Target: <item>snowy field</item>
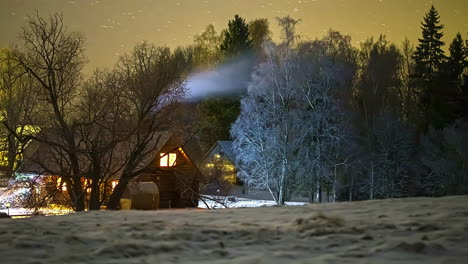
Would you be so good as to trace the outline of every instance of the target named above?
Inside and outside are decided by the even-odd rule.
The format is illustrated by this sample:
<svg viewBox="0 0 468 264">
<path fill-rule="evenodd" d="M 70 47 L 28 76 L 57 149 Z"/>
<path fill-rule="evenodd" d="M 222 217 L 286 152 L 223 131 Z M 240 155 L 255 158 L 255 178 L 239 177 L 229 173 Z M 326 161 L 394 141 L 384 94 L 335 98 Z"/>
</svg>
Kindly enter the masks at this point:
<svg viewBox="0 0 468 264">
<path fill-rule="evenodd" d="M 257 200 L 244 198 L 228 197 L 207 197 L 210 199 L 204 199 L 199 201 L 199 205 L 198 208 L 209 208 L 214 209 L 231 208 L 254 207 L 259 207 L 274 206 L 276 205 L 275 201 L 269 200 Z M 308 203 L 302 202 L 286 202 L 286 205 L 291 206 L 304 205 Z"/>
<path fill-rule="evenodd" d="M 298 263 L 330 264 L 335 263 L 377 263 L 466 264 L 468 257 L 468 196 L 455 196 L 440 198 L 415 198 L 317 204 L 298 206 L 243 208 L 215 210 L 191 209 L 148 211 L 94 211 L 47 217 L 39 216 L 23 219 L 0 219 L 0 264 L 21 263 L 27 264 L 92 263 L 113 264 L 160 263 L 271 264 Z"/>
</svg>

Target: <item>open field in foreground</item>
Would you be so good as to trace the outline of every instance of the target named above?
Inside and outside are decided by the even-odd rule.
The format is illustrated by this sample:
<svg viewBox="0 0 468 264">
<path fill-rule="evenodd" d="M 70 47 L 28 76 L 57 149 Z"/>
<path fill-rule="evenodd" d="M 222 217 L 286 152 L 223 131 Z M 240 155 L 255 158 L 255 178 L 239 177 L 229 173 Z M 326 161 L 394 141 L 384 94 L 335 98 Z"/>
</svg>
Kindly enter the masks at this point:
<svg viewBox="0 0 468 264">
<path fill-rule="evenodd" d="M 212 211 L 200 209 L 153 211 L 114 211 L 88 212 L 59 216 L 38 216 L 27 219 L 0 219 L 0 263 L 194 263 L 426 263 L 468 263 L 468 196 L 439 198 L 416 198 L 299 206 L 226 209 Z"/>
</svg>

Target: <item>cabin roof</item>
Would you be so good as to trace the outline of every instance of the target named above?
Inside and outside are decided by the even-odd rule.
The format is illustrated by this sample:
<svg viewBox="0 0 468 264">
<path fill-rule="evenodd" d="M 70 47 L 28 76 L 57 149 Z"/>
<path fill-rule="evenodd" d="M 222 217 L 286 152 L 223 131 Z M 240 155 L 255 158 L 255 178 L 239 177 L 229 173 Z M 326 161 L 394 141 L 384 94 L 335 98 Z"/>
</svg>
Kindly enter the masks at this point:
<svg viewBox="0 0 468 264">
<path fill-rule="evenodd" d="M 234 155 L 232 147 L 233 141 L 217 141 L 210 149 L 205 156 L 203 160 L 206 161 L 206 159 L 212 155 L 217 146 L 219 146 L 222 151 L 230 161 L 234 163 L 235 159 L 235 155 Z"/>
<path fill-rule="evenodd" d="M 182 148 L 184 152 L 189 158 L 191 162 L 195 164 L 198 168 L 199 164 L 201 164 L 203 155 L 201 149 L 198 144 L 196 139 L 191 135 L 179 132 L 165 132 L 164 138 L 161 138 L 160 142 L 155 150 L 154 158 L 158 158 L 158 154 L 161 150 L 164 147 L 171 142 L 174 147 L 178 147 Z M 173 139 L 177 144 L 172 143 Z"/>
<path fill-rule="evenodd" d="M 200 148 L 195 140 L 189 135 L 179 132 L 165 131 L 155 133 L 153 141 L 156 145 L 154 148 L 140 164 L 138 167 L 147 167 L 157 156 L 161 149 L 169 143 L 173 138 L 177 143 L 177 147 L 181 147 L 194 165 L 198 168 L 201 163 L 202 153 Z M 33 141 L 28 146 L 25 152 L 25 160 L 19 171 L 24 172 L 33 172 L 39 174 L 43 174 L 44 171 L 38 163 L 47 163 L 47 160 L 52 158 L 50 151 L 46 144 Z M 117 159 L 119 155 L 127 155 L 125 150 L 131 142 L 124 142 L 116 147 L 115 156 Z"/>
</svg>

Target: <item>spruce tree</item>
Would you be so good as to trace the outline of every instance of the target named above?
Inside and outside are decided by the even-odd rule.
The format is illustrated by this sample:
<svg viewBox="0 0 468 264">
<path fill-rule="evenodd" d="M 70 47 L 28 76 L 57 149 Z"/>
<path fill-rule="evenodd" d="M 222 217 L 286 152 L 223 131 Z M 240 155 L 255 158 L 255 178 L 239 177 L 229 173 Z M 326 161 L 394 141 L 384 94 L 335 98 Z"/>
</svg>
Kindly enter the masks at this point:
<svg viewBox="0 0 468 264">
<path fill-rule="evenodd" d="M 447 59 L 444 66 L 443 72 L 440 79 L 439 85 L 442 89 L 438 94 L 438 101 L 442 102 L 437 109 L 442 115 L 444 123 L 448 124 L 465 115 L 466 100 L 463 96 L 463 74 L 464 70 L 467 65 L 467 60 L 464 41 L 462 38 L 460 33 L 458 33 L 451 43 L 449 47 L 450 56 Z"/>
<path fill-rule="evenodd" d="M 461 84 L 463 71 L 467 65 L 467 57 L 465 44 L 460 33 L 459 32 L 451 43 L 449 49 L 450 53 L 450 57 L 447 58 L 447 65 L 446 70 L 447 68 L 448 75 L 450 82 L 458 88 Z"/>
<path fill-rule="evenodd" d="M 440 23 L 440 17 L 438 12 L 433 5 L 427 14 L 426 14 L 422 23 L 422 38 L 419 39 L 419 43 L 414 54 L 415 68 L 414 78 L 416 82 L 421 106 L 422 118 L 421 129 L 426 130 L 430 122 L 438 127 L 444 123 L 443 119 L 444 114 L 440 114 L 444 104 L 441 99 L 443 91 L 441 83 L 441 74 L 445 57 L 444 52 L 442 48 L 445 43 L 441 39 L 444 35 L 442 31 L 444 26 Z"/>
<path fill-rule="evenodd" d="M 230 20 L 228 24 L 228 28 L 224 32 L 224 38 L 222 43 L 220 46 L 221 51 L 227 56 L 231 57 L 239 54 L 244 51 L 247 51 L 251 49 L 253 45 L 250 39 L 250 35 L 248 26 L 243 18 L 236 14 L 234 20 Z"/>
<path fill-rule="evenodd" d="M 419 44 L 417 47 L 414 57 L 416 65 L 416 76 L 425 82 L 431 82 L 434 80 L 435 76 L 440 70 L 445 57 L 442 47 L 445 43 L 441 39 L 444 35 L 442 31 L 444 26 L 440 23 L 440 17 L 438 12 L 433 5 L 427 14 L 426 14 L 422 23 L 422 38 L 419 39 Z"/>
</svg>

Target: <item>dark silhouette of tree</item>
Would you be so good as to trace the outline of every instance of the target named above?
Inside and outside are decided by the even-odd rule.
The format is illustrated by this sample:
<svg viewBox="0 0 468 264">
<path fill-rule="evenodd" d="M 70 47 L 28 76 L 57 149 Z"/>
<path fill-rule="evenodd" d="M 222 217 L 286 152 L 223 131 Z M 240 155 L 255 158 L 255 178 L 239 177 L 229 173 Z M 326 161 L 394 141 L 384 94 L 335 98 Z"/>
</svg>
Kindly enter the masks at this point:
<svg viewBox="0 0 468 264">
<path fill-rule="evenodd" d="M 420 101 L 424 118 L 423 121 L 422 127 L 425 131 L 429 123 L 436 123 L 440 122 L 440 118 L 436 117 L 440 109 L 440 99 L 441 95 L 437 83 L 440 79 L 440 75 L 445 56 L 442 48 L 445 43 L 441 40 L 444 35 L 442 31 L 444 27 L 440 22 L 440 17 L 438 12 L 433 5 L 424 18 L 421 29 L 422 29 L 422 38 L 419 39 L 419 43 L 414 54 L 415 66 L 415 78 L 417 79 Z"/>
<path fill-rule="evenodd" d="M 286 46 L 290 47 L 295 44 L 296 40 L 300 38 L 300 36 L 296 34 L 296 30 L 295 29 L 296 25 L 300 23 L 302 21 L 301 19 L 297 19 L 297 20 L 288 15 L 289 16 L 281 17 L 283 18 L 278 17 L 276 18 L 279 25 L 282 29 L 282 33 L 281 37 L 283 41 L 283 42 Z"/>
<path fill-rule="evenodd" d="M 464 79 L 463 73 L 468 64 L 465 44 L 459 32 L 451 43 L 449 47 L 450 56 L 448 57 L 444 67 L 443 81 L 445 100 L 447 101 L 444 106 L 444 120 L 450 123 L 461 117 L 466 116 L 465 111 L 467 100 L 463 93 L 463 83 Z"/>
<path fill-rule="evenodd" d="M 221 51 L 228 57 L 232 57 L 238 55 L 243 52 L 247 51 L 251 49 L 253 45 L 250 37 L 249 28 L 244 19 L 239 16 L 240 15 L 235 15 L 234 20 L 230 20 L 228 24 L 228 28 L 223 33 L 224 38 L 220 46 Z"/>
<path fill-rule="evenodd" d="M 199 118 L 199 122 L 196 126 L 200 139 L 202 147 L 206 150 L 218 140 L 230 140 L 229 132 L 231 125 L 236 119 L 240 111 L 240 100 L 239 93 L 231 93 L 230 95 L 218 96 L 205 99 L 198 105 L 197 110 Z M 233 62 L 238 61 L 245 61 L 249 62 L 245 69 L 238 69 L 237 74 L 234 78 L 238 80 L 245 80 L 245 84 L 241 83 L 238 90 L 242 93 L 246 88 L 251 75 L 250 67 L 252 67 L 253 60 L 250 57 L 253 47 L 253 41 L 248 26 L 243 18 L 236 14 L 235 19 L 229 21 L 227 29 L 222 32 L 223 37 L 220 49 L 226 60 Z M 253 22 L 256 36 L 255 40 L 259 45 L 263 38 L 267 38 L 268 26 L 265 30 L 265 21 L 258 20 Z M 228 81 L 234 76 L 222 76 Z"/>
<path fill-rule="evenodd" d="M 416 63 L 416 74 L 423 82 L 430 82 L 434 80 L 435 76 L 440 70 L 445 57 L 444 52 L 442 48 L 445 43 L 441 39 L 444 35 L 442 31 L 444 27 L 440 22 L 440 17 L 438 12 L 433 5 L 427 14 L 426 14 L 422 23 L 422 38 L 419 39 L 419 44 L 416 49 L 414 56 Z"/>
<path fill-rule="evenodd" d="M 399 88 L 399 92 L 401 96 L 401 107 L 402 111 L 401 115 L 401 120 L 404 120 L 407 126 L 413 126 L 416 120 L 417 113 L 418 109 L 418 100 L 417 95 L 414 88 L 414 61 L 413 57 L 414 53 L 414 47 L 407 38 L 403 42 L 401 46 L 402 61 L 400 69 L 400 76 L 401 84 Z"/>
<path fill-rule="evenodd" d="M 269 28 L 269 21 L 265 18 L 261 19 L 256 19 L 249 22 L 249 27 L 250 39 L 252 43 L 252 45 L 257 51 L 261 51 L 263 43 L 264 45 L 265 41 L 267 41 L 271 39 L 271 32 Z"/>
<path fill-rule="evenodd" d="M 203 149 L 208 150 L 217 140 L 230 140 L 230 132 L 231 126 L 238 116 L 240 112 L 240 100 L 239 96 L 231 96 L 227 97 L 217 97 L 209 98 L 203 101 L 198 105 L 197 109 L 200 117 L 198 127 L 199 127 L 200 141 Z"/>
<path fill-rule="evenodd" d="M 450 84 L 455 86 L 458 90 L 462 83 L 462 75 L 464 70 L 467 65 L 467 57 L 465 44 L 462 38 L 460 33 L 458 33 L 451 43 L 449 49 L 450 55 L 447 59 L 446 68 Z"/>
<path fill-rule="evenodd" d="M 220 45 L 222 39 L 221 35 L 217 33 L 213 25 L 210 23 L 202 33 L 194 36 L 194 54 L 193 62 L 194 66 L 203 66 L 211 68 L 215 66 L 219 62 L 221 58 Z"/>
</svg>

